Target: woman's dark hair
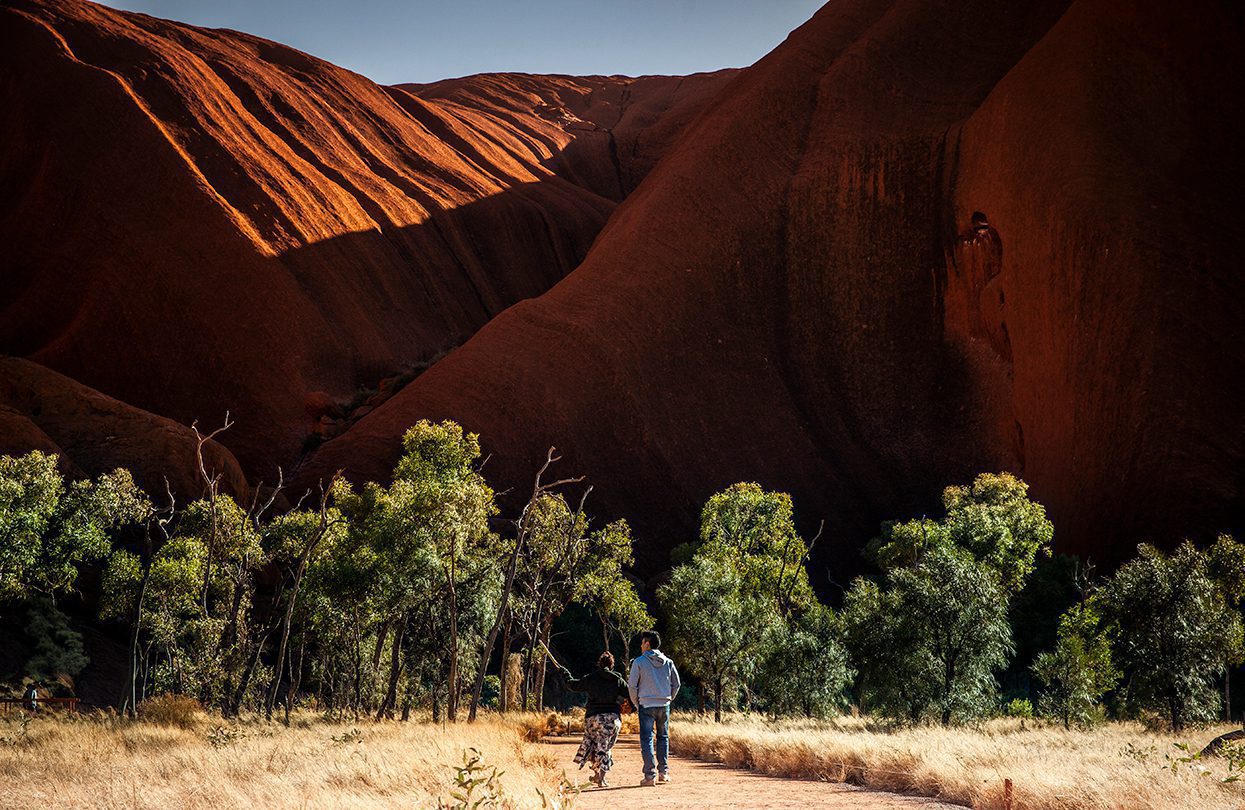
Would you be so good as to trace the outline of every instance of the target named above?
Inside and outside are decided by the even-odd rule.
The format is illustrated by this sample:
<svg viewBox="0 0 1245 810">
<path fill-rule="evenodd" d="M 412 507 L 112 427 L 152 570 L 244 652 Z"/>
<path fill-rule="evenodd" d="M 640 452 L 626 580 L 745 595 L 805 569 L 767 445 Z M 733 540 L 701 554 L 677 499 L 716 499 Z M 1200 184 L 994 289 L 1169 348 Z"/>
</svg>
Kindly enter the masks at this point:
<svg viewBox="0 0 1245 810">
<path fill-rule="evenodd" d="M 610 669 L 613 667 L 615 660 L 613 655 L 608 651 L 606 651 L 601 653 L 597 661 L 598 668 L 603 669 Z"/>
<path fill-rule="evenodd" d="M 648 640 L 651 649 L 659 649 L 661 644 L 661 638 L 658 632 L 654 630 L 641 632 L 640 637 L 641 641 Z"/>
</svg>

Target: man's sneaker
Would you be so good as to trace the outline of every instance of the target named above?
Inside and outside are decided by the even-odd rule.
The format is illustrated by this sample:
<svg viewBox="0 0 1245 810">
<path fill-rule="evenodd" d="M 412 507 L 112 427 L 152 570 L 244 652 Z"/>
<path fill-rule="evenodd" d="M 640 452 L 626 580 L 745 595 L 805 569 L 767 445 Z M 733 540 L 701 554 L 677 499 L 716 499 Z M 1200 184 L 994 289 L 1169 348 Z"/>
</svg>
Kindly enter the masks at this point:
<svg viewBox="0 0 1245 810">
<path fill-rule="evenodd" d="M 658 775 L 656 782 L 658 784 L 669 784 L 671 780 L 668 772 L 663 772 Z"/>
<path fill-rule="evenodd" d="M 653 777 L 646 777 L 641 781 L 640 786 L 655 786 L 656 782 Z"/>
</svg>

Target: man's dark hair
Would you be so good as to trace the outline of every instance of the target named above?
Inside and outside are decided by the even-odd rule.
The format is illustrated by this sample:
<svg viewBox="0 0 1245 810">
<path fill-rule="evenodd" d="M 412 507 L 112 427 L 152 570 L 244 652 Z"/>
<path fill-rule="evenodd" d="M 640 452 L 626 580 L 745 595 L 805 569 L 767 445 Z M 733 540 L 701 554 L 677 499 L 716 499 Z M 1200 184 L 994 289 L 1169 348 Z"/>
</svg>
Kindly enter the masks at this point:
<svg viewBox="0 0 1245 810">
<path fill-rule="evenodd" d="M 658 632 L 654 630 L 641 632 L 640 638 L 641 642 L 648 639 L 651 649 L 659 649 L 661 644 L 661 638 Z"/>
<path fill-rule="evenodd" d="M 614 656 L 608 651 L 604 651 L 599 657 L 597 663 L 598 668 L 603 669 L 611 669 L 615 662 Z"/>
</svg>

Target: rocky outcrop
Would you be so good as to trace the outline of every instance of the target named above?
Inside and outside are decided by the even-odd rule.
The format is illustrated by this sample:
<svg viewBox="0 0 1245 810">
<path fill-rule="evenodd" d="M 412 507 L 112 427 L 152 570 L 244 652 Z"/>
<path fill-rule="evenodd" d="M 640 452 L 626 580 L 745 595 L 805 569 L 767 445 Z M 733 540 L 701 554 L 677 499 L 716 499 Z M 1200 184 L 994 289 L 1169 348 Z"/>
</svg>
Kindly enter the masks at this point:
<svg viewBox="0 0 1245 810">
<path fill-rule="evenodd" d="M 201 496 L 204 485 L 197 471 L 197 439 L 191 428 L 118 401 L 34 363 L 17 358 L 0 356 L 0 454 L 19 455 L 35 449 L 60 455 L 63 471 L 73 476 L 98 476 L 122 466 L 132 472 L 138 485 L 163 503 L 166 479 L 173 494 L 183 501 Z M 204 462 L 210 474 L 220 474 L 222 491 L 245 499 L 251 490 L 233 454 L 213 440 L 204 445 Z"/>
<path fill-rule="evenodd" d="M 1242 27 L 1239 15 L 1212 1 L 1190 9 L 1118 2 L 936 3 L 830 3 L 769 56 L 734 79 L 622 204 L 582 265 L 547 294 L 514 306 L 312 458 L 306 474 L 344 466 L 356 477 L 383 477 L 393 465 L 401 431 L 418 417 L 453 417 L 483 435 L 498 480 L 524 480 L 550 444 L 567 452 L 566 468 L 590 475 L 600 510 L 626 516 L 642 529 L 641 568 L 657 571 L 707 495 L 731 481 L 749 479 L 793 492 L 804 525 L 828 520 L 821 562 L 848 566 L 881 520 L 935 509 L 940 488 L 984 470 L 1007 469 L 1023 474 L 1056 522 L 1056 546 L 1110 564 L 1140 540 L 1196 535 L 1245 523 L 1245 278 L 1236 269 L 1245 246 L 1242 190 Z"/>
<path fill-rule="evenodd" d="M 252 474 L 271 478 L 274 466 L 294 464 L 317 423 L 308 418 L 303 401 L 316 391 L 348 404 L 358 388 L 417 367 L 460 343 L 508 305 L 546 290 L 579 263 L 625 190 L 632 188 L 670 139 L 722 83 L 722 75 L 676 79 L 476 77 L 416 89 L 388 88 L 283 45 L 233 31 L 197 28 L 76 0 L 17 0 L 0 8 L 0 94 L 5 114 L 0 143 L 0 352 L 28 358 L 121 400 L 181 422 L 218 421 L 228 409 L 238 422 L 225 440 Z M 562 158 L 581 136 L 592 140 Z"/>
</svg>

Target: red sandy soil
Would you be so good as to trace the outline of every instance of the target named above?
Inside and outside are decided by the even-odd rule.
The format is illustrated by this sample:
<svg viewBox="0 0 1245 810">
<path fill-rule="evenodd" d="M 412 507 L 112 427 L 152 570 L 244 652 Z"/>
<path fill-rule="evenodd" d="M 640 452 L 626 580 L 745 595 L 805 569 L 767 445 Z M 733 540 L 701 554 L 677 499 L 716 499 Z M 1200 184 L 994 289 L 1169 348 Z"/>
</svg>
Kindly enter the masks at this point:
<svg viewBox="0 0 1245 810">
<path fill-rule="evenodd" d="M 732 72 L 676 78 L 481 76 L 420 87 L 389 88 L 290 48 L 238 32 L 198 28 L 76 0 L 16 0 L 0 6 L 0 245 L 0 353 L 28 358 L 125 402 L 182 421 L 219 421 L 229 409 L 238 425 L 223 438 L 253 476 L 271 477 L 275 464 L 293 465 L 312 431 L 322 432 L 320 402 L 349 403 L 356 391 L 445 352 L 515 301 L 542 293 L 579 263 L 618 201 L 635 186 L 676 134 Z"/>
<path fill-rule="evenodd" d="M 613 752 L 615 764 L 607 779 L 609 786 L 603 789 L 588 784 L 588 769 L 579 770 L 572 760 L 579 744 L 578 737 L 550 737 L 545 740 L 572 781 L 586 786 L 573 803 L 576 810 L 593 810 L 623 807 L 641 807 L 656 810 L 703 810 L 707 808 L 730 808 L 764 810 L 771 808 L 813 807 L 828 810 L 847 810 L 857 808 L 947 810 L 955 806 L 925 798 L 899 795 L 842 784 L 772 777 L 680 757 L 670 757 L 672 783 L 653 787 L 640 787 L 642 764 L 637 735 L 622 736 Z"/>
<path fill-rule="evenodd" d="M 674 537 L 687 530 L 708 494 L 741 478 L 793 492 L 800 520 L 811 530 L 826 519 L 821 561 L 848 564 L 882 519 L 934 511 L 941 488 L 985 470 L 1009 469 L 1026 478 L 1056 524 L 1056 547 L 1107 563 L 1129 554 L 1137 540 L 1245 528 L 1245 229 L 1244 52 L 1241 17 L 1225 5 L 1043 0 L 1019 3 L 846 0 L 828 4 L 767 57 L 732 80 L 612 216 L 583 264 L 548 293 L 505 310 L 459 349 L 313 456 L 303 470 L 309 480 L 343 466 L 356 478 L 383 477 L 393 466 L 401 432 L 417 418 L 455 418 L 484 437 L 491 478 L 510 486 L 525 481 L 551 444 L 567 455 L 559 473 L 589 474 L 597 514 L 627 517 L 649 541 L 637 555 L 642 572 L 661 571 Z M 980 232 L 969 227 L 974 210 L 989 218 Z"/>
</svg>

